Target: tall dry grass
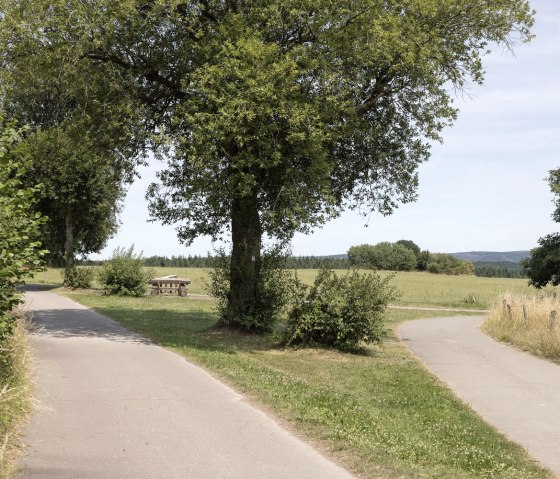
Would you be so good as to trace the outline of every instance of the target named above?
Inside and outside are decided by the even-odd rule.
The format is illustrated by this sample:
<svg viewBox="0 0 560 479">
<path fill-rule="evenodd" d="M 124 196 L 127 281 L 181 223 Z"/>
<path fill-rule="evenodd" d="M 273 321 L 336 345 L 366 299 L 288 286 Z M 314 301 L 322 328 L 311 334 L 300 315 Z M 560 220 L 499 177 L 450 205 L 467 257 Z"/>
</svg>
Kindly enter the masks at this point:
<svg viewBox="0 0 560 479">
<path fill-rule="evenodd" d="M 560 298 L 550 294 L 532 295 L 506 294 L 501 296 L 491 309 L 483 324 L 482 329 L 497 340 L 509 343 L 538 356 L 560 363 Z M 527 319 L 524 315 L 524 306 L 527 313 Z"/>
<path fill-rule="evenodd" d="M 18 426 L 30 410 L 32 394 L 31 388 L 30 371 L 31 356 L 27 325 L 23 316 L 18 322 L 13 335 L 6 340 L 0 343 L 0 479 L 7 479 L 13 477 L 16 469 L 15 462 L 19 446 L 19 442 L 17 432 Z"/>
</svg>

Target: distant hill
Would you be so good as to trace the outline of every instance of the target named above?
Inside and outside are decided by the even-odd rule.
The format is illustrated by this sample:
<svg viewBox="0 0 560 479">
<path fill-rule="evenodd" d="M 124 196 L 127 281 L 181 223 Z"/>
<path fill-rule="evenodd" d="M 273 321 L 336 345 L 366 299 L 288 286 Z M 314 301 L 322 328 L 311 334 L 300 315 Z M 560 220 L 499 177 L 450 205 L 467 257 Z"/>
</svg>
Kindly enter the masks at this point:
<svg viewBox="0 0 560 479">
<path fill-rule="evenodd" d="M 530 251 L 491 252 L 478 252 L 468 252 L 450 253 L 450 255 L 463 260 L 471 261 L 477 263 L 483 262 L 486 263 L 519 263 L 522 259 L 530 256 Z"/>
</svg>

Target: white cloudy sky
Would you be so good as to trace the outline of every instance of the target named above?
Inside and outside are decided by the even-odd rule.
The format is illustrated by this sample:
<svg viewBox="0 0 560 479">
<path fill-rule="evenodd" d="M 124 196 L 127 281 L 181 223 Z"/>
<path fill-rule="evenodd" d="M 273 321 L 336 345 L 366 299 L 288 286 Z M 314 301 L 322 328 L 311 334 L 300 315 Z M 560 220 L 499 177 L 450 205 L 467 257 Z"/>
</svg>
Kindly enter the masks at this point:
<svg viewBox="0 0 560 479">
<path fill-rule="evenodd" d="M 456 103 L 460 110 L 459 118 L 454 126 L 443 133 L 445 144 L 433 147 L 431 160 L 420 168 L 419 200 L 401 207 L 390 217 L 372 215 L 367 228 L 362 217 L 350 212 L 310 235 L 296 235 L 293 242 L 293 253 L 299 255 L 323 255 L 344 253 L 351 245 L 411 239 L 425 249 L 436 252 L 452 252 L 478 250 L 504 251 L 529 249 L 535 246 L 537 238 L 559 228 L 550 218 L 552 211 L 552 196 L 544 179 L 550 169 L 560 166 L 560 2 L 548 0 L 533 0 L 533 5 L 537 12 L 535 30 L 536 38 L 529 44 L 516 47 L 514 55 L 497 49 L 486 60 L 486 80 L 484 86 L 471 86 L 468 97 L 457 98 Z M 107 257 L 115 247 L 134 245 L 146 255 L 206 254 L 212 247 L 209 238 L 199 238 L 190 248 L 178 243 L 173 228 L 147 222 L 148 216 L 144 194 L 148 184 L 155 179 L 155 170 L 162 165 L 152 165 L 141 171 L 142 178 L 130 187 L 123 212 L 121 229 L 99 256 Z"/>
</svg>

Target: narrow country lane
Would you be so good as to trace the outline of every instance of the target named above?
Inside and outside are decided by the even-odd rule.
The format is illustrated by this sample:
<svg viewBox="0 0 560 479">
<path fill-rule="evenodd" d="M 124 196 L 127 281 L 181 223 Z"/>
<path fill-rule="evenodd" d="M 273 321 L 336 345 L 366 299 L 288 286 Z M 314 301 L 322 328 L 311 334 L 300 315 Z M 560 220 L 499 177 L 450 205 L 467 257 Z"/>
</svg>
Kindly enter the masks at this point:
<svg viewBox="0 0 560 479">
<path fill-rule="evenodd" d="M 401 338 L 429 369 L 452 389 L 456 395 L 468 404 L 490 423 L 512 440 L 522 445 L 539 461 L 560 476 L 560 366 L 537 358 L 495 341 L 481 332 L 479 328 L 483 318 L 470 316 L 426 319 L 408 322 L 399 327 Z"/>
<path fill-rule="evenodd" d="M 21 463 L 20 478 L 93 479 L 160 479 L 277 478 L 342 479 L 354 477 L 278 425 L 275 421 L 243 400 L 241 396 L 186 360 L 135 335 L 111 320 L 54 293 L 38 290 L 26 292 L 26 307 L 38 329 L 33 338 L 36 367 L 37 395 L 40 404 L 24 430 L 24 441 L 27 445 Z"/>
</svg>

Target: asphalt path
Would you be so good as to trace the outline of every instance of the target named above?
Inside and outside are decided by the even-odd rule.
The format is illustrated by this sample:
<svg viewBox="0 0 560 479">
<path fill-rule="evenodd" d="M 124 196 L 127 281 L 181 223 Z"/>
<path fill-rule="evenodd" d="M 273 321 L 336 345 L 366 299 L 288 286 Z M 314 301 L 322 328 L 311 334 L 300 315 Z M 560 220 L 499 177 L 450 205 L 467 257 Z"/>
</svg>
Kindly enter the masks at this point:
<svg viewBox="0 0 560 479">
<path fill-rule="evenodd" d="M 26 291 L 26 309 L 32 313 L 37 332 L 32 335 L 36 360 L 37 408 L 24 430 L 25 447 L 19 478 L 94 479 L 163 479 L 229 479 L 268 478 L 344 479 L 354 477 L 282 427 L 271 418 L 251 405 L 241 396 L 180 356 L 157 346 L 124 328 L 117 323 L 74 302 L 48 291 Z"/>
<path fill-rule="evenodd" d="M 426 319 L 408 322 L 399 327 L 401 338 L 416 355 L 459 397 L 510 439 L 524 446 L 532 456 L 560 477 L 560 366 L 537 358 L 495 341 L 481 332 L 479 328 L 483 318 L 471 316 L 456 316 L 454 317 Z"/>
</svg>

